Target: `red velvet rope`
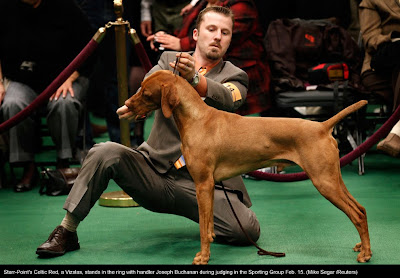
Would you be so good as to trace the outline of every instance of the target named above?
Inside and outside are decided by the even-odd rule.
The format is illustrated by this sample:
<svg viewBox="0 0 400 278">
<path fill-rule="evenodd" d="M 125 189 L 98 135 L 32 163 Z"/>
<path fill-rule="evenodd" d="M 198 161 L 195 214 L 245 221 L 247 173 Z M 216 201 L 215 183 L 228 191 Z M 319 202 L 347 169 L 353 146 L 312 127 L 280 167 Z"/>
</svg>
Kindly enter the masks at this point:
<svg viewBox="0 0 400 278">
<path fill-rule="evenodd" d="M 48 100 L 53 93 L 59 88 L 76 69 L 80 67 L 83 63 L 93 52 L 97 47 L 99 43 L 92 39 L 85 47 L 76 57 L 56 78 L 35 100 L 22 110 L 14 116 L 1 124 L 0 125 L 0 133 L 4 132 L 13 126 L 19 123 L 27 117 L 44 102 Z"/>
<path fill-rule="evenodd" d="M 344 156 L 340 160 L 340 167 L 343 167 L 366 152 L 372 147 L 382 138 L 389 133 L 393 126 L 399 121 L 400 117 L 400 105 L 387 121 L 367 140 L 351 152 Z M 259 171 L 248 172 L 249 176 L 260 179 L 265 180 L 280 182 L 291 182 L 304 180 L 309 179 L 305 172 L 294 173 L 288 174 L 279 174 L 267 173 Z"/>
<path fill-rule="evenodd" d="M 78 55 L 57 77 L 34 101 L 21 111 L 13 117 L 4 122 L 0 124 L 0 134 L 23 120 L 27 117 L 53 94 L 77 68 L 79 68 L 83 63 L 94 51 L 98 47 L 98 42 L 92 39 L 86 46 Z M 145 71 L 148 72 L 153 67 L 144 48 L 141 42 L 140 42 L 135 45 L 135 50 Z"/>
<path fill-rule="evenodd" d="M 152 65 L 144 48 L 142 43 L 138 43 L 134 45 L 137 56 L 138 56 L 141 63 L 146 72 L 146 73 L 150 71 L 153 66 Z"/>
</svg>

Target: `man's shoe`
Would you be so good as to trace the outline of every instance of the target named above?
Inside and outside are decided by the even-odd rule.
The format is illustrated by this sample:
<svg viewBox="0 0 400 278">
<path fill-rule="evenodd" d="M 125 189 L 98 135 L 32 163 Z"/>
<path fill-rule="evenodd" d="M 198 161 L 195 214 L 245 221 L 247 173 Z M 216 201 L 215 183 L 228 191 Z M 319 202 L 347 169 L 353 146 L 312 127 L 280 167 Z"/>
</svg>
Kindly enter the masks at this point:
<svg viewBox="0 0 400 278">
<path fill-rule="evenodd" d="M 391 156 L 394 157 L 398 157 L 400 153 L 400 137 L 397 135 L 393 133 L 389 133 L 389 135 L 377 145 L 377 149 L 385 152 Z"/>
<path fill-rule="evenodd" d="M 17 192 L 23 192 L 31 190 L 35 187 L 38 182 L 39 178 L 39 173 L 36 168 L 36 166 L 34 162 L 28 162 L 24 167 L 24 174 L 20 182 L 16 184 L 14 184 L 14 191 Z"/>
<path fill-rule="evenodd" d="M 14 186 L 14 191 L 17 192 L 24 192 L 32 190 L 33 188 L 36 184 L 37 183 L 20 183 L 22 182 L 19 183 L 15 185 Z"/>
<path fill-rule="evenodd" d="M 17 192 L 24 192 L 32 190 L 36 185 L 38 183 L 39 175 L 37 171 L 35 170 L 33 173 L 33 175 L 28 183 L 24 183 L 21 181 L 18 183 L 14 185 L 14 191 Z"/>
<path fill-rule="evenodd" d="M 40 257 L 52 257 L 64 255 L 67 252 L 76 250 L 80 248 L 78 237 L 76 232 L 71 232 L 66 229 L 62 226 L 57 226 L 53 232 L 49 236 L 48 240 L 38 247 L 36 253 Z"/>
<path fill-rule="evenodd" d="M 100 137 L 100 136 L 108 131 L 107 126 L 105 125 L 99 125 L 92 123 L 91 122 L 92 133 L 94 138 Z"/>
</svg>

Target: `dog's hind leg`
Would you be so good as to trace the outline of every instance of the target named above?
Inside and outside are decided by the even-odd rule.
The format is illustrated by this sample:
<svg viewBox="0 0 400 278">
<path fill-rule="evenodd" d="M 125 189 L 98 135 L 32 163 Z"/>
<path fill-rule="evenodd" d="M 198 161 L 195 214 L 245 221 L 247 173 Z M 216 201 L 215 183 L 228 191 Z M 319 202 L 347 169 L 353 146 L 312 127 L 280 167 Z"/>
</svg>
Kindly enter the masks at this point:
<svg viewBox="0 0 400 278">
<path fill-rule="evenodd" d="M 340 179 L 341 183 L 341 187 L 343 191 L 348 197 L 357 207 L 358 210 L 362 212 L 365 216 L 365 221 L 362 222 L 363 227 L 357 228 L 357 225 L 356 227 L 360 234 L 361 242 L 356 244 L 353 250 L 360 253 L 358 256 L 357 260 L 360 262 L 365 262 L 367 261 L 371 258 L 372 254 L 370 247 L 370 242 L 368 228 L 366 213 L 366 211 L 364 207 L 360 204 L 358 202 L 350 193 L 347 189 L 344 183 L 342 178 Z"/>
<path fill-rule="evenodd" d="M 325 162 L 319 161 L 318 166 L 314 165 L 314 166 L 309 165 L 307 173 L 314 185 L 320 193 L 334 205 L 341 210 L 347 215 L 358 231 L 361 241 L 353 250 L 361 252 L 357 257 L 357 262 L 365 262 L 369 261 L 372 255 L 370 247 L 370 240 L 369 236 L 366 211 L 364 207 L 357 202 L 347 189 L 342 179 L 339 162 L 332 164 L 330 160 Z M 324 164 L 323 168 L 320 167 Z"/>
</svg>

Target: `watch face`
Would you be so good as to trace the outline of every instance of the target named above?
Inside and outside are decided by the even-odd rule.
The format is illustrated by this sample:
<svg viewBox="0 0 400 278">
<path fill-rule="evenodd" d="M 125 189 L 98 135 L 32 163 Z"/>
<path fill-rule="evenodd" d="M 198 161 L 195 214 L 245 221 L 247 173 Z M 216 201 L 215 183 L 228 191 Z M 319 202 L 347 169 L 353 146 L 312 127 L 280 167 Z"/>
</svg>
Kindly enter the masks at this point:
<svg viewBox="0 0 400 278">
<path fill-rule="evenodd" d="M 193 78 L 192 82 L 191 83 L 192 86 L 196 86 L 199 82 L 200 78 L 198 74 L 196 73 Z"/>
</svg>

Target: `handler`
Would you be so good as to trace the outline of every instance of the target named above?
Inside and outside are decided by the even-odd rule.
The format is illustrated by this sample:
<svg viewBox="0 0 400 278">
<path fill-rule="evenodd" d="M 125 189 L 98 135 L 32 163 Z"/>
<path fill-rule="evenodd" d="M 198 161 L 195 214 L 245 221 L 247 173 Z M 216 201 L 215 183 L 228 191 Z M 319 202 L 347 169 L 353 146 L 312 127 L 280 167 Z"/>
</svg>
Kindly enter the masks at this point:
<svg viewBox="0 0 400 278">
<path fill-rule="evenodd" d="M 166 119 L 160 110 L 156 110 L 153 127 L 147 142 L 143 143 L 138 149 L 132 149 L 117 143 L 109 142 L 97 144 L 89 152 L 84 162 L 80 173 L 63 207 L 67 212 L 61 223 L 44 243 L 38 247 L 36 253 L 40 256 L 58 256 L 80 248 L 76 230 L 78 225 L 87 215 L 108 185 L 110 179 L 114 180 L 126 193 L 133 197 L 142 207 L 155 212 L 180 215 L 198 222 L 198 210 L 195 185 L 181 158 L 180 137 L 173 117 Z M 221 7 L 208 7 L 199 14 L 193 35 L 197 43 L 194 53 L 164 52 L 156 66 L 145 76 L 164 69 L 175 70 L 192 85 L 208 105 L 227 111 L 234 111 L 244 102 L 247 92 L 248 78 L 246 73 L 229 62 L 221 60 L 231 43 L 233 23 L 233 14 L 229 9 Z M 234 217 L 220 185 L 216 185 L 214 204 L 214 220 L 216 241 L 242 245 L 250 243 Z M 223 182 L 228 191 L 228 195 L 243 227 L 254 242 L 258 240 L 260 233 L 259 223 L 253 211 L 249 209 L 251 202 L 241 177 L 239 176 Z M 126 117 L 131 112 L 124 106 L 117 110 L 120 118 Z M 178 63 L 173 62 L 181 55 Z"/>
</svg>

